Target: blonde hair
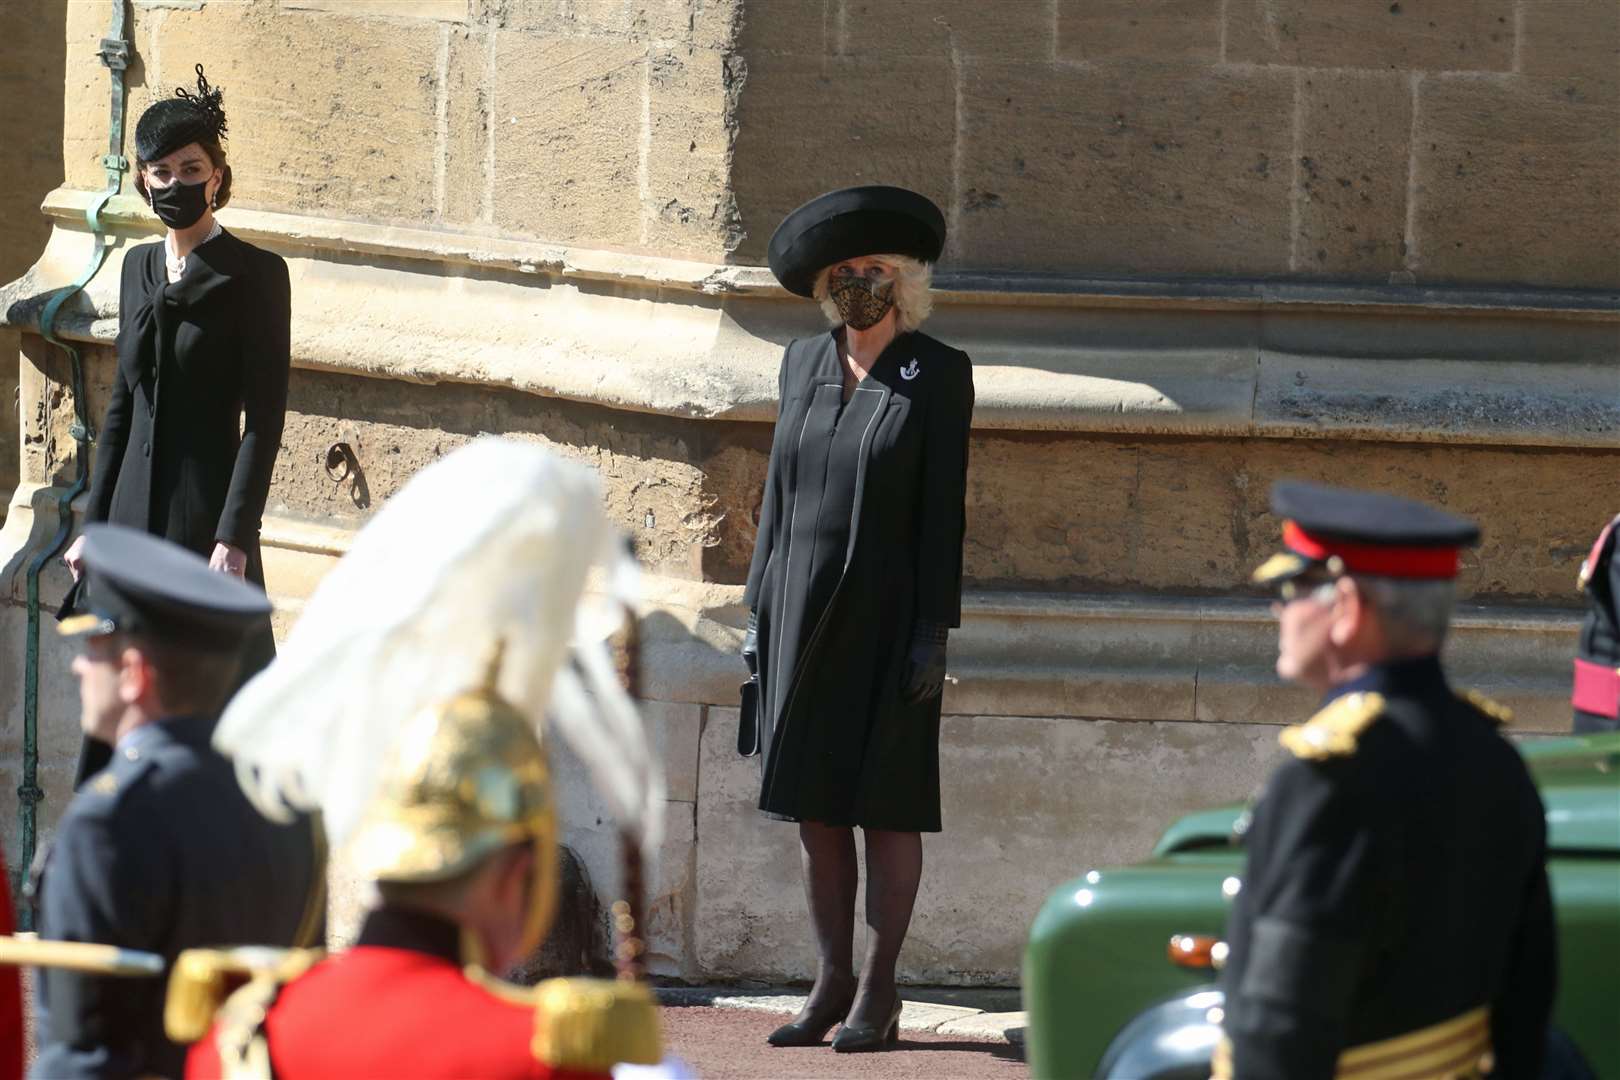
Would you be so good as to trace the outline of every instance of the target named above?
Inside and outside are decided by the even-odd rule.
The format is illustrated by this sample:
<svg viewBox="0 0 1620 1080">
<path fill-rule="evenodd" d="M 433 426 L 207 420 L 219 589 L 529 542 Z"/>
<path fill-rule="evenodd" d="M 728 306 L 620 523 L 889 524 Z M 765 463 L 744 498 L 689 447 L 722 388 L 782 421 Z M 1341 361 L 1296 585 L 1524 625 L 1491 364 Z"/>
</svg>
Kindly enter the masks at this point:
<svg viewBox="0 0 1620 1080">
<path fill-rule="evenodd" d="M 915 330 L 931 315 L 933 300 L 930 290 L 932 266 L 909 256 L 894 254 L 878 254 L 871 256 L 892 271 L 895 278 L 893 290 L 898 332 L 903 333 Z M 837 307 L 830 298 L 828 284 L 832 267 L 828 266 L 819 272 L 814 283 L 813 294 L 832 325 L 840 325 L 843 321 Z"/>
</svg>

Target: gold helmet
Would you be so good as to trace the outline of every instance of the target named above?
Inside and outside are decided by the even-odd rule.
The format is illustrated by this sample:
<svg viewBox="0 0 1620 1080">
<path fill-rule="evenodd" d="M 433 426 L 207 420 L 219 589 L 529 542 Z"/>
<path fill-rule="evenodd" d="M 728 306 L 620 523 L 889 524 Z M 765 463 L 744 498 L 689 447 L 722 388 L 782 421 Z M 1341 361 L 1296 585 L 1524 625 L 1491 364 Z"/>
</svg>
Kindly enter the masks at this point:
<svg viewBox="0 0 1620 1080">
<path fill-rule="evenodd" d="M 383 765 L 378 790 L 353 837 L 351 853 L 356 869 L 365 877 L 382 882 L 421 883 L 448 880 L 472 870 L 479 862 L 514 843 L 534 844 L 535 876 L 525 930 L 525 951 L 539 944 L 553 919 L 558 897 L 557 823 L 546 756 L 529 720 L 494 689 L 500 661 L 500 645 L 481 686 L 418 712 L 406 725 Z"/>
</svg>

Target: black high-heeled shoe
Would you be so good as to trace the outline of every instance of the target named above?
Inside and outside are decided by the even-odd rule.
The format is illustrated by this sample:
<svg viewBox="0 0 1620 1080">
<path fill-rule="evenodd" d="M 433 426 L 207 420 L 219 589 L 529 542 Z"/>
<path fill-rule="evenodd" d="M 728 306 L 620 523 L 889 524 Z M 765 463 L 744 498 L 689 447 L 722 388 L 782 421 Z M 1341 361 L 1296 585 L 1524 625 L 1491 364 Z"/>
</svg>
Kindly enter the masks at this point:
<svg viewBox="0 0 1620 1080">
<path fill-rule="evenodd" d="M 820 1045 L 833 1026 L 842 1022 L 853 1002 L 853 997 L 843 1007 L 825 1014 L 791 1022 L 776 1029 L 767 1038 L 768 1044 L 779 1047 L 807 1047 Z"/>
<path fill-rule="evenodd" d="M 903 1002 L 897 999 L 887 1024 L 872 1027 L 857 1025 L 844 1024 L 832 1041 L 832 1048 L 835 1052 L 846 1053 L 869 1052 L 891 1049 L 898 1043 L 898 1028 Z"/>
</svg>

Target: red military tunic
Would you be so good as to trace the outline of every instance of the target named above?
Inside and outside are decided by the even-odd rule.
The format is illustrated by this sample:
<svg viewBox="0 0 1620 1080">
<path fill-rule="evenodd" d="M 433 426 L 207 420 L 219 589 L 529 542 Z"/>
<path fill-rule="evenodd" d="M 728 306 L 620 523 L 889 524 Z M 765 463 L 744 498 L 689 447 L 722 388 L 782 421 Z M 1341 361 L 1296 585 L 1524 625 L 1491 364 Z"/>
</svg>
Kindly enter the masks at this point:
<svg viewBox="0 0 1620 1080">
<path fill-rule="evenodd" d="M 535 1059 L 531 1047 L 536 1025 L 535 1007 L 503 998 L 466 977 L 460 959 L 459 927 L 423 913 L 384 908 L 369 915 L 356 946 L 316 965 L 279 989 L 262 1025 L 276 1080 L 370 1077 L 433 1078 L 542 1078 L 546 1080 L 608 1080 L 608 1074 L 554 1068 Z M 219 1024 L 189 1052 L 186 1075 L 190 1080 L 212 1080 L 224 1074 L 219 1048 L 228 1018 L 223 1013 Z"/>
<path fill-rule="evenodd" d="M 0 968 L 0 1080 L 16 1080 L 23 1075 L 23 1056 L 24 1034 L 21 1004 L 20 976 L 16 967 Z M 0 875 L 0 934 L 10 935 L 14 927 L 13 911 L 7 875 Z M 0 850 L 0 865 L 4 865 L 4 853 Z"/>
</svg>

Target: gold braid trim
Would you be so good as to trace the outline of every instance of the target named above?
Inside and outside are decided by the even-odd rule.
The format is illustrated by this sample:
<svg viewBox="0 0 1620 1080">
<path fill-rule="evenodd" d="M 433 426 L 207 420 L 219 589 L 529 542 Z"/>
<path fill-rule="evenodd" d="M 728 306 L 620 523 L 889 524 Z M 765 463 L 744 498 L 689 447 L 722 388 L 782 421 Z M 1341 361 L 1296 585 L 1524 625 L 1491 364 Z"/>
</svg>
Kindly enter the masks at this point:
<svg viewBox="0 0 1620 1080">
<path fill-rule="evenodd" d="M 1382 715 L 1386 702 L 1382 695 L 1374 692 L 1345 694 L 1336 699 L 1303 724 L 1286 727 L 1279 735 L 1279 743 L 1297 757 L 1308 760 L 1323 760 L 1355 754 L 1360 736 Z"/>
<path fill-rule="evenodd" d="M 258 971 L 248 984 L 231 994 L 219 1011 L 216 1045 L 220 1054 L 222 1080 L 272 1080 L 273 1073 L 265 1026 L 268 1014 L 284 986 L 300 977 L 325 955 L 322 950 L 291 950 L 274 969 Z"/>
<path fill-rule="evenodd" d="M 1499 726 L 1508 726 L 1513 722 L 1514 714 L 1510 708 L 1473 689 L 1464 689 L 1460 695 L 1467 703 L 1488 717 Z"/>
<path fill-rule="evenodd" d="M 535 989 L 536 1016 L 532 1050 L 536 1059 L 552 1068 L 607 1072 L 618 1063 L 653 1065 L 662 1060 L 661 1035 L 655 999 L 644 983 L 621 980 L 570 978 L 543 981 Z"/>
<path fill-rule="evenodd" d="M 1478 1080 L 1489 1075 L 1494 1066 L 1489 1023 L 1489 1007 L 1482 1006 L 1452 1019 L 1402 1035 L 1348 1049 L 1339 1055 L 1334 1075 L 1336 1080 Z M 1223 1034 L 1212 1056 L 1212 1080 L 1236 1080 L 1232 1042 Z"/>
</svg>

